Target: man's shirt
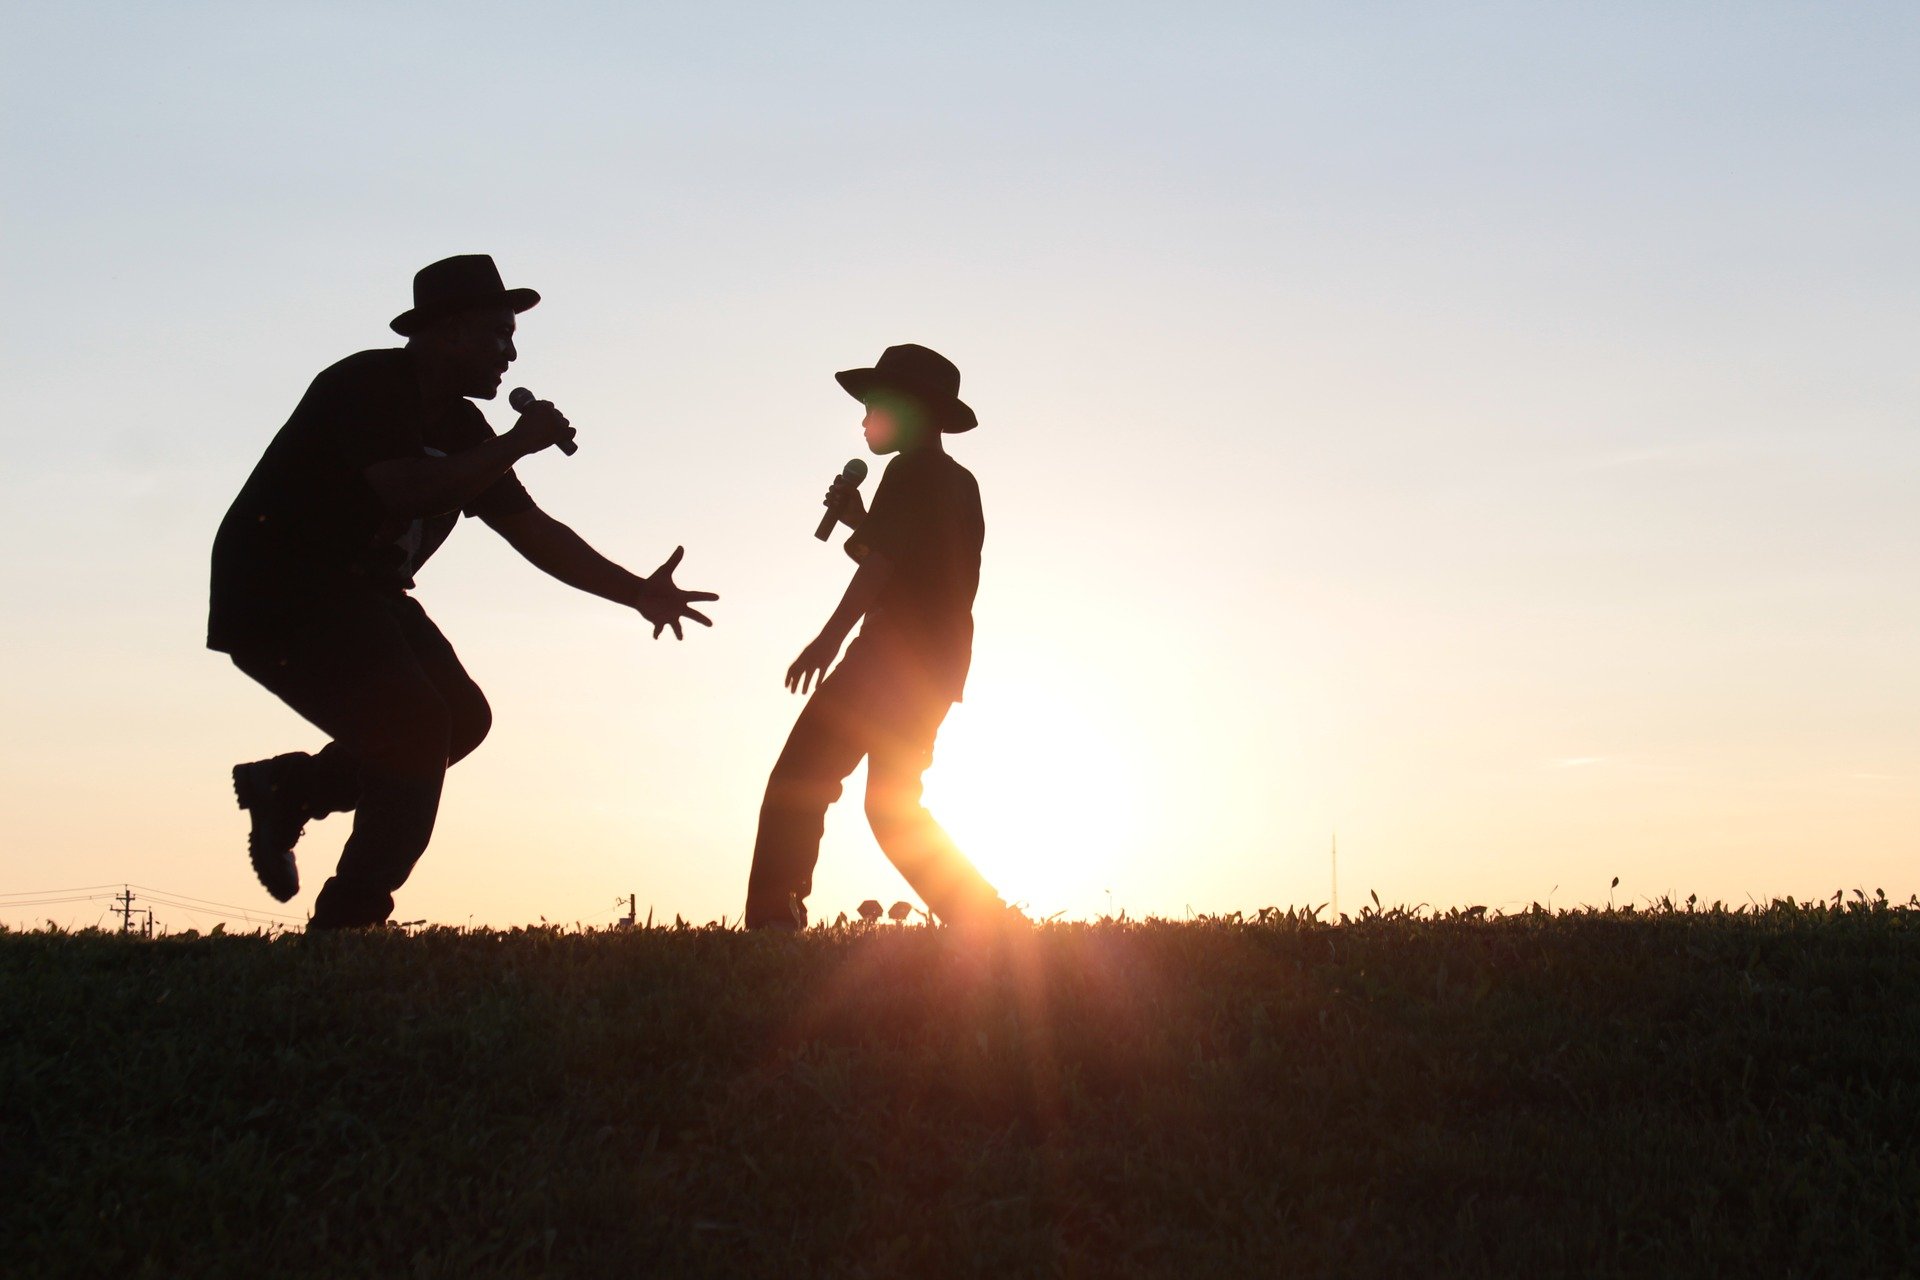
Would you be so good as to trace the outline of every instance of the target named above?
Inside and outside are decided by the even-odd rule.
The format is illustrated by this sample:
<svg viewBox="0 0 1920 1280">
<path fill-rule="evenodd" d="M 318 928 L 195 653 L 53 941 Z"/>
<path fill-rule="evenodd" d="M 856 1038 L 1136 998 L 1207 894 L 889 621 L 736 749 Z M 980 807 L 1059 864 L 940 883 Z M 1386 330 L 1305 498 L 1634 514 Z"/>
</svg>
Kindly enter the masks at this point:
<svg viewBox="0 0 1920 1280">
<path fill-rule="evenodd" d="M 876 551 L 892 565 L 892 573 L 867 613 L 854 648 L 905 663 L 938 696 L 957 702 L 962 696 L 970 662 L 973 633 L 972 606 L 977 590 L 984 524 L 978 485 L 972 473 L 941 451 L 924 450 L 898 455 L 885 470 L 865 520 L 845 545 L 849 555 L 860 562 Z"/>
<path fill-rule="evenodd" d="M 451 533 L 459 511 L 408 520 L 386 513 L 363 473 L 374 462 L 454 454 L 495 437 L 477 406 L 463 399 L 430 411 L 423 403 L 411 352 L 387 348 L 353 354 L 319 374 L 261 458 L 221 523 L 213 546 L 208 645 L 227 652 L 324 624 L 329 605 L 358 593 L 409 589 L 415 573 Z M 510 470 L 464 506 L 465 514 L 496 518 L 531 508 L 534 502 Z"/>
</svg>

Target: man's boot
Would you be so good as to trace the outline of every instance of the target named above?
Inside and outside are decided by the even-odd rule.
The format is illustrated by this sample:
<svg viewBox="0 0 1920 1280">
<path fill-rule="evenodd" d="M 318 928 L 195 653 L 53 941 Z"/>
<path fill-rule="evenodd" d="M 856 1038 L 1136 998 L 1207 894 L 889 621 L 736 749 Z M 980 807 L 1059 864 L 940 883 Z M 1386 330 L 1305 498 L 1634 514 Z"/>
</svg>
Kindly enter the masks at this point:
<svg viewBox="0 0 1920 1280">
<path fill-rule="evenodd" d="M 250 814 L 251 824 L 248 842 L 249 858 L 258 880 L 277 901 L 287 902 L 298 893 L 299 881 L 294 849 L 311 814 L 306 791 L 313 758 L 306 753 L 297 752 L 233 766 L 232 777 L 238 806 Z"/>
</svg>

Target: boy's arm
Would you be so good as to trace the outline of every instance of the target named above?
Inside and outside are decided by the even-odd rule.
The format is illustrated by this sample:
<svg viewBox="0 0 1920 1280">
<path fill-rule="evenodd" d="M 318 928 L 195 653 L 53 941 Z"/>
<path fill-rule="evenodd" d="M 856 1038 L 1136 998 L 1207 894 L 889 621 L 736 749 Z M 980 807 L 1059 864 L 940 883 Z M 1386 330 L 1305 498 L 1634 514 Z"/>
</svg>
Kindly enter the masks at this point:
<svg viewBox="0 0 1920 1280">
<path fill-rule="evenodd" d="M 811 641 L 790 667 L 784 683 L 791 692 L 807 693 L 833 662 L 850 631 L 876 600 L 892 574 L 892 566 L 885 556 L 876 552 L 869 552 L 854 575 L 837 607 L 817 637 Z"/>
</svg>

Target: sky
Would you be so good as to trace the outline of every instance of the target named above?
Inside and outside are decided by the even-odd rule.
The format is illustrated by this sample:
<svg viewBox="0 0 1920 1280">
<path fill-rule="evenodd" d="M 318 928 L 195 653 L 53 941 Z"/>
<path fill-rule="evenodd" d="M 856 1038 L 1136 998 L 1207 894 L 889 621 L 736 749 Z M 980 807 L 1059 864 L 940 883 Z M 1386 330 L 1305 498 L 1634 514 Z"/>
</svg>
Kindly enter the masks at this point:
<svg viewBox="0 0 1920 1280">
<path fill-rule="evenodd" d="M 547 580 L 473 520 L 430 563 L 417 592 L 493 703 L 493 736 L 450 775 L 437 832 L 396 915 L 451 924 L 608 923 L 627 893 L 658 920 L 738 918 L 762 785 L 799 705 L 780 679 L 833 607 L 851 566 L 810 535 L 826 480 L 861 450 L 858 409 L 830 378 L 908 340 L 950 355 L 983 425 L 951 450 L 980 480 L 988 522 L 972 683 L 942 733 L 928 802 L 1005 894 L 1036 916 L 1178 915 L 1329 902 L 1337 832 L 1340 908 L 1603 903 L 1920 891 L 1920 523 L 1914 518 L 1920 321 L 1920 14 L 1905 4 L 298 5 L 183 3 L 14 5 L 0 62 L 1 475 L 0 924 L 113 925 L 100 886 L 141 885 L 169 929 L 302 921 L 348 830 L 339 815 L 308 828 L 300 899 L 276 905 L 252 879 L 228 767 L 322 739 L 203 643 L 208 547 L 224 508 L 316 372 L 353 351 L 389 345 L 415 269 L 450 253 L 491 252 L 509 284 L 538 288 L 510 378 L 555 400 L 580 430 L 580 454 L 528 458 L 519 474 L 544 508 L 637 572 L 685 544 L 681 583 L 719 592 L 714 629 L 656 642 L 636 616 Z M 816 918 L 909 896 L 848 800 L 831 813 L 812 905 Z"/>
</svg>

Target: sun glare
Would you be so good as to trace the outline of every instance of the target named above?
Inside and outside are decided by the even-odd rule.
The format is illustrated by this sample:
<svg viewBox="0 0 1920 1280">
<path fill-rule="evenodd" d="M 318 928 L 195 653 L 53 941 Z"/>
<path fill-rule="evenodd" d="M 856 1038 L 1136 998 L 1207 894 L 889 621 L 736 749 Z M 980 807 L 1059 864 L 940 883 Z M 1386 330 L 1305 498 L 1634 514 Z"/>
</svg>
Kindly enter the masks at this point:
<svg viewBox="0 0 1920 1280">
<path fill-rule="evenodd" d="M 1033 679 L 1008 686 L 1002 677 L 993 689 L 956 706 L 942 731 L 934 765 L 927 776 L 927 806 L 1005 898 L 1037 917 L 1063 912 L 1075 917 L 1105 911 L 1106 895 L 1122 862 L 1129 861 L 1150 798 L 1141 784 L 1144 774 L 1130 753 L 1133 738 L 1071 694 Z"/>
</svg>

